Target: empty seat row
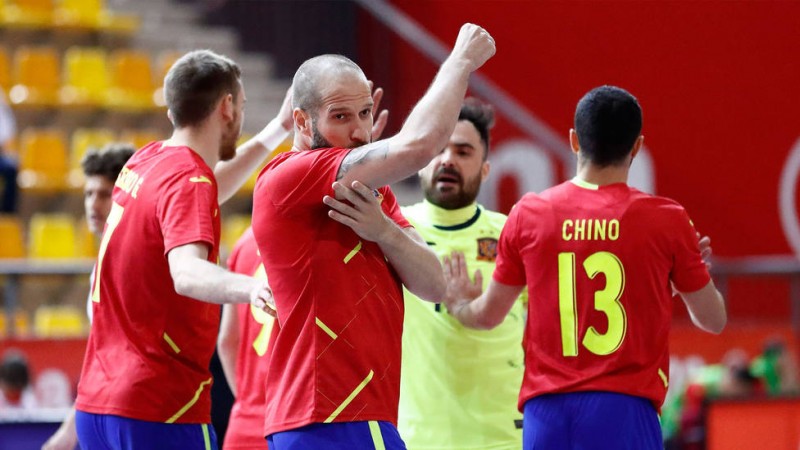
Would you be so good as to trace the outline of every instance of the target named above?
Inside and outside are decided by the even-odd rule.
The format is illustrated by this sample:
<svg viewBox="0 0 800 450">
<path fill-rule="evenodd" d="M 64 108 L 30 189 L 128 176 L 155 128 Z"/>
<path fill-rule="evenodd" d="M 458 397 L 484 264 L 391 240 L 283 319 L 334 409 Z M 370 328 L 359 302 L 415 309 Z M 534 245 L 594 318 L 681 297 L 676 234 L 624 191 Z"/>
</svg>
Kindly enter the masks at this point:
<svg viewBox="0 0 800 450">
<path fill-rule="evenodd" d="M 75 219 L 71 215 L 62 213 L 36 213 L 30 219 L 26 240 L 23 223 L 16 215 L 0 215 L 0 259 L 17 258 L 50 259 L 79 258 L 96 258 L 98 246 L 97 238 L 90 233 L 84 219 Z M 222 224 L 221 245 L 225 255 L 230 252 L 238 239 L 251 224 L 251 215 L 237 214 L 224 219 Z"/>
<path fill-rule="evenodd" d="M 69 148 L 63 133 L 56 129 L 39 129 L 29 128 L 22 133 L 19 140 L 18 150 L 20 158 L 20 171 L 18 182 L 22 189 L 49 192 L 81 188 L 84 182 L 80 162 L 89 148 L 100 148 L 111 142 L 120 142 L 131 143 L 137 149 L 152 141 L 162 138 L 156 132 L 149 130 L 124 130 L 118 135 L 112 129 L 100 128 L 96 129 L 82 128 L 75 130 L 72 135 Z"/>
<path fill-rule="evenodd" d="M 71 215 L 62 213 L 37 213 L 32 216 L 30 220 L 26 239 L 23 226 L 19 218 L 12 215 L 0 215 L 0 258 L 64 259 L 73 258 L 96 258 L 98 244 L 88 228 L 84 219 L 76 220 Z"/>
<path fill-rule="evenodd" d="M 88 322 L 85 309 L 72 306 L 60 306 L 40 305 L 33 314 L 33 330 L 31 326 L 29 316 L 24 310 L 18 309 L 11 314 L 4 312 L 0 313 L 0 338 L 8 337 L 13 321 L 14 337 L 21 337 L 41 337 L 64 338 L 85 336 L 88 331 Z"/>
<path fill-rule="evenodd" d="M 106 8 L 105 0 L 0 0 L 0 25 L 10 28 L 35 29 L 50 28 L 73 30 L 97 31 L 121 34 L 131 34 L 139 28 L 139 21 L 136 16 L 114 13 Z"/>
<path fill-rule="evenodd" d="M 163 107 L 164 103 L 161 85 L 166 72 L 178 56 L 175 52 L 166 52 L 159 57 L 157 75 L 155 79 L 150 54 L 144 50 L 118 49 L 108 53 L 104 48 L 90 47 L 69 47 L 62 58 L 55 48 L 47 46 L 23 46 L 16 50 L 10 63 L 8 53 L 0 50 L 0 85 L 7 91 L 10 104 L 17 107 L 86 107 L 135 112 L 154 110 Z"/>
</svg>

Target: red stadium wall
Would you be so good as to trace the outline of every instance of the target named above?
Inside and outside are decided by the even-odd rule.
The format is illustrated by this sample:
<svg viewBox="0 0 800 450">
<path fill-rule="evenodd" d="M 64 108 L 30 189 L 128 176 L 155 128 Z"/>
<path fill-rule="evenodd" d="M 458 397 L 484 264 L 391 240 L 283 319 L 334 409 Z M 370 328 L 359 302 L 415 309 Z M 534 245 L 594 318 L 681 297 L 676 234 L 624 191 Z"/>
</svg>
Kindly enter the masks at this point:
<svg viewBox="0 0 800 450">
<path fill-rule="evenodd" d="M 644 140 L 652 155 L 655 193 L 676 199 L 687 208 L 700 232 L 712 236 L 715 255 L 727 257 L 793 253 L 780 219 L 779 182 L 791 150 L 800 137 L 797 109 L 800 92 L 800 2 L 646 2 L 464 1 L 438 0 L 393 2 L 450 47 L 462 23 L 469 21 L 483 25 L 496 38 L 498 54 L 480 71 L 566 139 L 576 102 L 588 89 L 603 84 L 620 85 L 636 95 L 644 108 Z M 364 12 L 360 31 L 361 55 L 373 54 L 362 62 L 368 75 L 386 87 L 396 127 L 429 83 L 436 67 L 392 33 L 382 32 Z M 782 279 L 732 280 L 728 304 L 733 318 L 764 319 L 788 319 L 788 283 Z M 506 210 L 519 196 L 520 174 L 509 174 L 502 179 L 495 206 Z M 529 139 L 500 115 L 494 134 L 494 150 L 513 139 Z M 553 160 L 555 181 L 564 180 L 565 169 Z M 392 97 L 392 91 L 402 90 L 403 97 Z"/>
</svg>

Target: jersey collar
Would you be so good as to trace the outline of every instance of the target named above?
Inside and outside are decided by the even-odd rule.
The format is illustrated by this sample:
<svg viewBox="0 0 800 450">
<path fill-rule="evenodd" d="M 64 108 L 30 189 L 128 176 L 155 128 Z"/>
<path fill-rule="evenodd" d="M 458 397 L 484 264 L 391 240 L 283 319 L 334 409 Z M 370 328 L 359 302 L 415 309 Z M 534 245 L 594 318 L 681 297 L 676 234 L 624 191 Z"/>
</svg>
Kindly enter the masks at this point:
<svg viewBox="0 0 800 450">
<path fill-rule="evenodd" d="M 465 207 L 453 210 L 448 210 L 435 205 L 423 199 L 426 212 L 434 227 L 440 230 L 447 231 L 453 231 L 469 227 L 477 221 L 481 214 L 481 208 L 477 203 L 473 203 Z"/>
</svg>

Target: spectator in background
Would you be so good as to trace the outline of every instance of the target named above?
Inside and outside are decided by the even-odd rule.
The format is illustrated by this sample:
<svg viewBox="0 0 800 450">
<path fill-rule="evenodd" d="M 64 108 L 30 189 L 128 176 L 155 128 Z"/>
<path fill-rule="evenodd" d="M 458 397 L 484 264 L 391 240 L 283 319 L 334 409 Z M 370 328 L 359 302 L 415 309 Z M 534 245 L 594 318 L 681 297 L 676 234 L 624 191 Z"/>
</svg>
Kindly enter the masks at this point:
<svg viewBox="0 0 800 450">
<path fill-rule="evenodd" d="M 0 213 L 13 213 L 17 211 L 18 191 L 17 179 L 18 171 L 18 163 L 15 155 L 12 155 L 9 149 L 12 141 L 16 134 L 16 122 L 12 110 L 8 105 L 5 98 L 4 92 L 0 97 L 0 189 L 2 189 L 2 197 L 0 197 Z"/>
<path fill-rule="evenodd" d="M 102 150 L 89 150 L 81 161 L 81 165 L 85 179 L 84 186 L 84 200 L 85 216 L 90 232 L 99 238 L 102 234 L 105 223 L 112 206 L 112 193 L 115 182 L 119 173 L 127 161 L 135 153 L 135 148 L 129 144 L 113 143 L 106 145 Z M 77 444 L 77 435 L 75 427 L 75 413 L 73 408 L 60 427 L 43 446 L 41 450 L 73 450 Z M 91 301 L 87 301 L 87 314 L 91 321 Z M 94 283 L 94 269 L 90 278 L 90 285 Z"/>
<path fill-rule="evenodd" d="M 754 358 L 750 366 L 750 372 L 764 383 L 766 394 L 773 396 L 777 395 L 794 394 L 798 393 L 798 367 L 796 359 L 792 353 L 787 350 L 785 342 L 778 338 L 773 338 L 765 342 L 762 354 Z"/>
<path fill-rule="evenodd" d="M 27 360 L 22 353 L 15 351 L 9 351 L 4 356 L 0 365 L 0 411 L 13 409 L 24 410 L 34 409 L 37 405 L 37 401 L 31 385 L 31 378 L 30 371 Z"/>
</svg>

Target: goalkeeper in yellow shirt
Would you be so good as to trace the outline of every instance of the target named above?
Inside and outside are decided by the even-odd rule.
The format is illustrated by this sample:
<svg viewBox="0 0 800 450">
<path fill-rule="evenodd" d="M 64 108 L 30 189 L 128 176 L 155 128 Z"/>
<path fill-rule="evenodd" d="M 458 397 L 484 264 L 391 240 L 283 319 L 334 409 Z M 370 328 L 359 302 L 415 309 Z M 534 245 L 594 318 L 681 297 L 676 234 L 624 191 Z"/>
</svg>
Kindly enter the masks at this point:
<svg viewBox="0 0 800 450">
<path fill-rule="evenodd" d="M 522 415 L 516 406 L 524 368 L 522 342 L 526 296 L 525 290 L 503 323 L 492 331 L 480 331 L 466 328 L 448 314 L 444 305 L 422 301 L 406 290 L 398 429 L 409 450 L 518 450 L 522 444 Z M 402 208 L 402 213 L 440 257 L 459 251 L 464 253 L 470 273 L 480 270 L 487 284 L 494 269 L 498 238 L 506 219 L 506 215 L 487 210 L 475 202 L 481 185 L 488 175 L 489 130 L 493 124 L 494 114 L 492 107 L 475 99 L 467 99 L 462 107 L 458 122 L 446 148 L 419 173 L 425 198 L 423 202 Z"/>
</svg>

